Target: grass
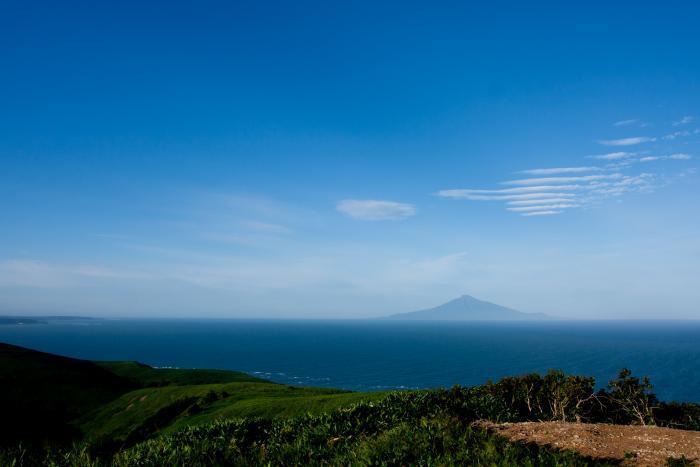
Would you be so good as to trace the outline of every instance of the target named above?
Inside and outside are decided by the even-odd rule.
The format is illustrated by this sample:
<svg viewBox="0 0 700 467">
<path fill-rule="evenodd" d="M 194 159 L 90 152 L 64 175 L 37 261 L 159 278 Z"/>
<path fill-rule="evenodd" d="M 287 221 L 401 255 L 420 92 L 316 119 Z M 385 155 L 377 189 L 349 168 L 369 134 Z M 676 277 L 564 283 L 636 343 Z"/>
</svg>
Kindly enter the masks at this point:
<svg viewBox="0 0 700 467">
<path fill-rule="evenodd" d="M 134 384 L 92 362 L 59 356 L 0 343 L 0 400 L 2 404 L 3 421 L 0 425 L 0 444 L 27 439 L 61 439 L 66 440 L 76 436 L 67 423 L 135 388 Z"/>
<path fill-rule="evenodd" d="M 617 392 L 597 391 L 594 405 L 586 405 L 594 386 L 592 379 L 551 372 L 546 375 L 522 375 L 479 387 L 381 393 L 356 393 L 333 389 L 292 387 L 265 381 L 235 371 L 158 369 L 134 362 L 92 362 L 67 358 L 0 344 L 0 394 L 4 407 L 0 456 L 0 465 L 106 466 L 215 465 L 494 465 L 556 466 L 604 465 L 570 452 L 510 442 L 471 424 L 475 420 L 513 421 L 570 418 L 580 416 L 587 420 L 608 423 L 633 423 L 619 402 Z M 700 407 L 694 404 L 659 404 L 654 413 L 658 424 L 697 430 Z M 623 375 L 613 383 L 637 390 L 628 402 L 639 403 L 655 399 L 641 383 Z M 67 431 L 74 435 L 72 447 L 56 441 L 56 435 Z M 564 399 L 579 400 L 581 404 L 563 404 Z M 673 465 L 688 465 L 680 458 Z"/>
<path fill-rule="evenodd" d="M 277 384 L 236 371 L 197 369 L 158 369 L 136 362 L 93 362 L 54 355 L 0 343 L 0 397 L 4 406 L 3 422 L 0 426 L 0 444 L 11 445 L 18 441 L 64 443 L 81 438 L 85 434 L 92 440 L 107 441 L 114 445 L 130 445 L 156 434 L 172 432 L 183 427 L 231 417 L 260 417 L 265 418 L 290 417 L 307 413 L 319 413 L 363 401 L 377 400 L 383 396 L 378 393 L 370 394 L 318 388 L 299 388 Z"/>
<path fill-rule="evenodd" d="M 187 426 L 197 425 L 228 418 L 253 417 L 266 418 L 289 417 L 309 413 L 320 413 L 359 402 L 379 399 L 382 395 L 378 393 L 357 393 L 319 388 L 299 388 L 264 382 L 236 382 L 236 383 L 162 387 L 141 389 L 127 393 L 81 418 L 76 424 L 94 440 L 107 439 L 117 443 L 129 445 L 158 433 L 172 432 Z"/>
<path fill-rule="evenodd" d="M 129 361 L 121 362 L 95 362 L 100 366 L 123 378 L 131 381 L 141 387 L 165 386 L 174 385 L 190 385 L 239 382 L 262 382 L 267 381 L 241 372 L 224 370 L 154 368 L 138 362 Z"/>
<path fill-rule="evenodd" d="M 169 434 L 154 437 L 128 448 L 118 450 L 114 456 L 99 456 L 86 444 L 63 453 L 51 453 L 41 461 L 57 465 L 84 466 L 243 465 L 400 465 L 597 466 L 616 465 L 591 460 L 572 452 L 510 442 L 471 424 L 472 420 L 499 408 L 484 403 L 478 391 L 471 390 L 391 393 L 376 402 L 362 402 L 347 408 L 337 409 L 317 415 L 309 414 L 289 418 L 261 419 L 250 418 L 213 421 L 200 426 L 189 426 Z M 10 462 L 19 458 L 18 454 L 9 453 L 4 460 Z M 36 459 L 27 458 L 27 464 Z"/>
</svg>

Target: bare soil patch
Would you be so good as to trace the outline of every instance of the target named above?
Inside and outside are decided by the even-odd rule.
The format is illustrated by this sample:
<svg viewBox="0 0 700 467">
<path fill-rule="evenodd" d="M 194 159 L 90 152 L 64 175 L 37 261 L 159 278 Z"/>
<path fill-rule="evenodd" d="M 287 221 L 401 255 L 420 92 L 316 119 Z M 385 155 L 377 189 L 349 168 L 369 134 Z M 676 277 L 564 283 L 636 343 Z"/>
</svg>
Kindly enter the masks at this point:
<svg viewBox="0 0 700 467">
<path fill-rule="evenodd" d="M 698 465 L 700 464 L 700 432 L 648 426 L 633 426 L 555 422 L 533 422 L 497 424 L 484 421 L 475 424 L 491 432 L 498 434 L 512 441 L 538 444 L 562 450 L 572 450 L 591 458 L 601 460 L 619 460 L 623 465 L 646 466 L 666 465 L 667 459 L 684 457 Z"/>
</svg>

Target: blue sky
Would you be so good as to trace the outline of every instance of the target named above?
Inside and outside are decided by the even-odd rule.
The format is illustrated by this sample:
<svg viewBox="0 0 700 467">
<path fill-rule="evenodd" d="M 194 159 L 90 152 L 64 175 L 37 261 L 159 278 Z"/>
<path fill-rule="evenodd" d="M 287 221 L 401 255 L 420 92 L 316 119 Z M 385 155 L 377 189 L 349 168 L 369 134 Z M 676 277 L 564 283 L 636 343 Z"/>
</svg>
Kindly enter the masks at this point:
<svg viewBox="0 0 700 467">
<path fill-rule="evenodd" d="M 525 311 L 588 318 L 700 318 L 700 189 L 697 169 L 700 152 L 700 6 L 693 2 L 565 2 L 399 2 L 336 4 L 325 2 L 9 2 L 0 6 L 0 312 L 8 314 L 74 313 L 100 316 L 371 317 L 435 305 L 465 293 Z"/>
</svg>

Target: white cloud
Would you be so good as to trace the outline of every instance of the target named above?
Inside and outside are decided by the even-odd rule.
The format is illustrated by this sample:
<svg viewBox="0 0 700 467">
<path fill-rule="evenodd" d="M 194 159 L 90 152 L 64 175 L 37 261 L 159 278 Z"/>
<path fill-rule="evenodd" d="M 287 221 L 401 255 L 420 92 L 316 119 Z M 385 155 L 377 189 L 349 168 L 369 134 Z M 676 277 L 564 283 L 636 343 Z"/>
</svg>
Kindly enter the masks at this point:
<svg viewBox="0 0 700 467">
<path fill-rule="evenodd" d="M 550 210 L 546 210 L 548 211 L 540 211 L 534 212 L 522 213 L 521 216 L 529 217 L 530 216 L 548 216 L 560 214 L 563 211 Z"/>
<path fill-rule="evenodd" d="M 524 215 L 540 216 L 560 214 L 571 208 L 581 208 L 598 205 L 606 199 L 634 192 L 650 192 L 654 190 L 656 176 L 648 172 L 630 176 L 619 172 L 615 173 L 569 177 L 551 177 L 514 180 L 501 183 L 523 185 L 515 188 L 446 190 L 438 193 L 442 196 L 473 201 L 502 201 L 506 203 L 506 210 Z M 677 159 L 683 159 L 688 155 L 679 153 L 673 156 Z M 664 156 L 660 159 L 667 159 L 672 156 Z M 650 160 L 657 160 L 652 156 L 648 156 Z"/>
<path fill-rule="evenodd" d="M 689 155 L 682 153 L 676 153 L 678 154 L 673 154 L 668 156 L 669 159 L 678 160 L 689 160 L 693 157 Z"/>
<path fill-rule="evenodd" d="M 602 160 L 616 160 L 623 159 L 634 156 L 636 153 L 628 152 L 612 152 L 607 154 L 587 156 L 590 158 Z"/>
<path fill-rule="evenodd" d="M 519 171 L 531 177 L 502 181 L 499 185 L 509 185 L 508 187 L 489 189 L 460 189 L 440 190 L 437 195 L 446 198 L 474 201 L 500 201 L 506 203 L 506 210 L 528 216 L 544 216 L 560 214 L 572 208 L 584 208 L 600 206 L 607 200 L 611 200 L 628 193 L 649 193 L 669 182 L 668 178 L 659 176 L 653 173 L 644 173 L 630 174 L 643 163 L 657 161 L 688 160 L 692 158 L 689 154 L 681 153 L 666 155 L 651 155 L 648 150 L 639 150 L 635 152 L 617 151 L 587 156 L 587 158 L 608 161 L 597 166 L 580 165 L 538 168 Z M 658 141 L 659 138 L 650 136 L 636 136 L 618 139 L 599 140 L 598 143 L 608 146 L 632 146 L 644 143 Z M 649 127 L 648 124 L 636 119 L 616 121 L 613 126 Z M 677 131 L 661 138 L 666 140 L 689 135 L 690 131 Z M 689 123 L 695 120 L 691 117 L 681 119 L 681 123 Z"/>
<path fill-rule="evenodd" d="M 474 201 L 505 201 L 507 205 L 507 210 L 525 215 L 548 215 L 561 214 L 565 209 L 583 207 L 598 203 L 608 197 L 616 197 L 628 192 L 649 192 L 654 188 L 653 181 L 654 175 L 645 173 L 633 176 L 615 173 L 607 175 L 595 175 L 580 177 L 550 177 L 546 179 L 529 179 L 522 181 L 512 181 L 519 183 L 537 183 L 546 182 L 552 184 L 541 186 L 556 187 L 555 183 L 563 183 L 570 182 L 572 178 L 576 179 L 577 185 L 561 185 L 577 187 L 573 192 L 540 191 L 532 193 L 502 194 L 497 190 L 464 190 L 459 198 Z M 488 192 L 482 195 L 478 192 Z"/>
<path fill-rule="evenodd" d="M 655 175 L 650 173 L 642 173 L 634 176 L 625 176 L 620 180 L 610 183 L 602 184 L 592 187 L 591 193 L 603 197 L 603 198 L 611 196 L 616 197 L 626 193 L 635 192 L 648 192 L 652 191 L 654 187 L 653 182 Z"/>
<path fill-rule="evenodd" d="M 550 186 L 543 185 L 539 186 L 535 186 L 519 187 L 499 189 L 458 189 L 442 190 L 436 193 L 437 196 L 455 199 L 469 199 L 476 195 L 489 195 L 512 194 L 553 191 L 566 191 L 575 190 L 581 188 L 579 185 L 554 185 Z"/>
<path fill-rule="evenodd" d="M 639 120 L 637 119 L 629 119 L 627 120 L 623 120 L 612 123 L 614 124 L 612 125 L 618 127 L 623 126 L 628 126 L 633 125 L 639 122 Z"/>
<path fill-rule="evenodd" d="M 646 162 L 664 160 L 689 160 L 693 157 L 684 153 L 677 153 L 666 156 L 649 156 L 643 157 L 638 160 L 641 162 Z"/>
<path fill-rule="evenodd" d="M 629 137 L 625 138 L 610 140 L 599 140 L 598 143 L 607 146 L 626 146 L 637 145 L 643 143 L 656 141 L 656 138 L 650 137 Z"/>
<path fill-rule="evenodd" d="M 662 137 L 663 140 L 673 140 L 679 137 L 682 137 L 691 135 L 691 132 L 690 132 L 686 130 L 681 130 L 683 131 L 677 131 L 670 134 L 668 134 Z"/>
<path fill-rule="evenodd" d="M 602 175 L 592 175 L 572 177 L 555 177 L 537 178 L 514 180 L 503 182 L 504 184 L 513 185 L 532 185 L 556 183 L 586 182 L 597 180 L 613 179 L 621 177 L 621 174 Z"/>
<path fill-rule="evenodd" d="M 534 193 L 515 194 L 499 195 L 493 195 L 469 194 L 459 197 L 458 199 L 477 201 L 502 200 L 516 200 L 539 199 L 559 198 L 568 197 L 573 197 L 575 194 L 559 192 L 538 192 Z"/>
<path fill-rule="evenodd" d="M 397 220 L 406 218 L 415 215 L 416 211 L 414 206 L 410 204 L 381 200 L 365 200 L 347 199 L 339 202 L 336 207 L 338 211 L 354 219 L 375 221 L 376 220 Z"/>
<path fill-rule="evenodd" d="M 532 212 L 546 210 L 564 209 L 580 207 L 580 205 L 576 204 L 542 204 L 544 205 L 529 206 L 515 207 L 511 207 L 507 208 L 508 211 L 519 212 Z"/>
<path fill-rule="evenodd" d="M 532 169 L 521 171 L 521 173 L 532 175 L 547 175 L 567 173 L 581 173 L 597 171 L 603 170 L 598 167 L 563 167 L 561 168 L 548 168 Z"/>
<path fill-rule="evenodd" d="M 508 201 L 507 204 L 510 205 L 519 206 L 530 205 L 534 205 L 552 203 L 566 203 L 571 201 L 571 198 L 542 198 L 538 199 L 522 200 Z"/>
<path fill-rule="evenodd" d="M 695 121 L 695 118 L 692 116 L 685 116 L 680 119 L 680 120 L 673 122 L 673 126 L 677 126 L 691 123 Z"/>
</svg>

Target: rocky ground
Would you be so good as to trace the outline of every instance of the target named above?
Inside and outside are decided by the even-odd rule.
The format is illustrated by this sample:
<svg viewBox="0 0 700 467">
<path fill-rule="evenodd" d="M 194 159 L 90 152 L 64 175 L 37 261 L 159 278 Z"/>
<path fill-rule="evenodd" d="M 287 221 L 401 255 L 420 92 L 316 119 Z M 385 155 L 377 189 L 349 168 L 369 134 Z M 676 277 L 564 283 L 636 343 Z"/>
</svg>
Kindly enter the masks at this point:
<svg viewBox="0 0 700 467">
<path fill-rule="evenodd" d="M 512 441 L 535 443 L 563 450 L 573 450 L 595 459 L 620 460 L 623 465 L 646 466 L 655 466 L 666 465 L 668 458 L 680 459 L 684 457 L 696 465 L 700 465 L 700 432 L 648 426 L 632 426 L 555 422 L 533 422 L 496 424 L 489 422 L 477 422 L 477 424 Z"/>
</svg>

